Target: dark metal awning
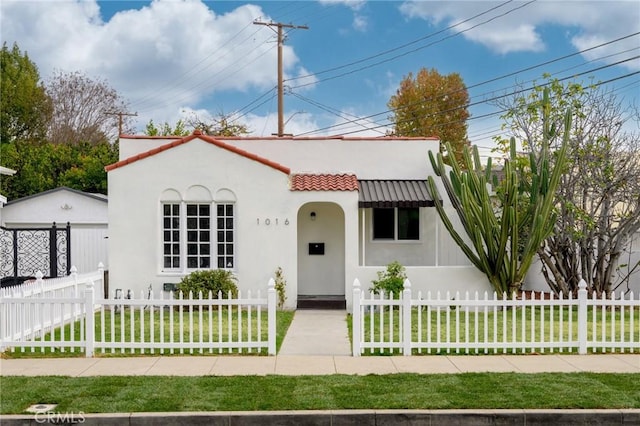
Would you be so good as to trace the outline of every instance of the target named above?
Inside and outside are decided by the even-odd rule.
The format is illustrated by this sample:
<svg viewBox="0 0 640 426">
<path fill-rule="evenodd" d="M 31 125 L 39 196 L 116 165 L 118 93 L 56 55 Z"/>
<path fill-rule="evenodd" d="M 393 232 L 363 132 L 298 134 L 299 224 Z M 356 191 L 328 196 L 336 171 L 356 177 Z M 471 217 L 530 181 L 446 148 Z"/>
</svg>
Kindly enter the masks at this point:
<svg viewBox="0 0 640 426">
<path fill-rule="evenodd" d="M 358 180 L 359 192 L 359 208 L 366 208 L 414 207 L 434 207 L 434 202 L 427 189 L 427 184 L 426 180 Z"/>
</svg>

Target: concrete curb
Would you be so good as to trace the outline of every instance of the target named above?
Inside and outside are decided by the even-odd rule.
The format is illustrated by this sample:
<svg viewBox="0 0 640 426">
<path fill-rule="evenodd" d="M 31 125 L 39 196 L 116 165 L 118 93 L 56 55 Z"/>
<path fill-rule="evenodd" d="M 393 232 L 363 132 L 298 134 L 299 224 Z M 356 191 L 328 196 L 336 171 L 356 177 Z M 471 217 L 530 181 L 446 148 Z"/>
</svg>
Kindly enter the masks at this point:
<svg viewBox="0 0 640 426">
<path fill-rule="evenodd" d="M 246 426 L 279 425 L 327 425 L 336 426 L 347 425 L 380 426 L 411 425 L 527 425 L 636 425 L 640 424 L 640 409 L 578 410 L 507 409 L 503 410 L 347 410 L 301 411 L 227 412 L 132 413 L 110 413 L 96 414 L 74 413 L 42 413 L 34 415 L 0 415 L 2 426 L 56 424 L 113 425 L 159 425 L 164 426 L 183 425 Z"/>
</svg>

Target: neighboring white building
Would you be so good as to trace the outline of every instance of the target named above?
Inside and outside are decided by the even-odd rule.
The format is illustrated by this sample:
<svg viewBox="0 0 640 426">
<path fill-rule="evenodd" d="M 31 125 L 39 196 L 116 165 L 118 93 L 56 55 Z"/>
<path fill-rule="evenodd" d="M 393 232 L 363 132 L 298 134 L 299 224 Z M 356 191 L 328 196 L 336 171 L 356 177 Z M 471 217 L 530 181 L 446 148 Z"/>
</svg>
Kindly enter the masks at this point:
<svg viewBox="0 0 640 426">
<path fill-rule="evenodd" d="M 353 281 L 357 278 L 366 291 L 377 273 L 395 260 L 406 266 L 414 291 L 457 291 L 492 290 L 486 277 L 468 262 L 442 225 L 426 189 L 425 179 L 433 173 L 428 157 L 429 150 L 438 152 L 440 142 L 432 138 L 214 138 L 197 132 L 184 138 L 130 136 L 120 138 L 120 161 L 107 167 L 109 194 L 109 255 L 111 288 L 133 289 L 137 294 L 151 285 L 154 291 L 162 290 L 165 283 L 177 283 L 190 272 L 197 269 L 228 268 L 237 275 L 240 289 L 264 289 L 278 267 L 282 268 L 287 284 L 287 307 L 292 308 L 301 296 L 332 296 L 342 298 L 350 308 Z"/>
<path fill-rule="evenodd" d="M 79 272 L 86 272 L 95 271 L 101 261 L 108 270 L 107 233 L 108 228 L 107 221 L 108 214 L 107 197 L 101 194 L 92 194 L 65 187 L 61 187 L 7 202 L 2 209 L 2 215 L 0 219 L 0 225 L 8 229 L 23 228 L 50 228 L 55 221 L 57 228 L 63 228 L 70 224 L 71 232 L 70 246 L 71 250 L 71 266 L 76 266 Z"/>
</svg>

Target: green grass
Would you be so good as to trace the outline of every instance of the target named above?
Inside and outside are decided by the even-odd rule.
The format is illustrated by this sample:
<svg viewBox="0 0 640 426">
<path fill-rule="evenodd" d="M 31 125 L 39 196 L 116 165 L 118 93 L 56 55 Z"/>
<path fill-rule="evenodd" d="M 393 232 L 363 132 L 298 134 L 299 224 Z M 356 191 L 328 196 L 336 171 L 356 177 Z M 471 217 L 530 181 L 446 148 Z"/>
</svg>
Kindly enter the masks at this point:
<svg viewBox="0 0 640 426">
<path fill-rule="evenodd" d="M 140 342 L 143 334 L 148 342 L 151 334 L 151 311 L 144 311 L 144 321 L 140 321 L 140 313 L 137 309 L 132 316 L 130 309 L 116 313 L 106 310 L 102 313 L 98 312 L 94 315 L 96 340 L 108 342 L 132 342 Z M 181 337 L 184 342 L 200 341 L 200 329 L 197 325 L 199 321 L 200 311 L 193 311 L 193 325 L 189 319 L 189 312 L 185 310 L 181 315 L 179 311 L 173 311 L 173 326 L 171 326 L 171 314 L 164 310 L 161 323 L 159 311 L 154 311 L 154 341 L 158 341 L 162 326 L 165 341 L 169 341 L 169 335 L 173 333 L 173 342 L 180 342 Z M 209 313 L 211 313 L 211 323 L 212 341 L 228 341 L 230 334 L 233 340 L 237 340 L 238 324 L 233 314 L 234 321 L 228 322 L 228 308 L 222 310 L 202 311 L 202 342 L 209 342 Z M 73 357 L 84 356 L 84 352 L 79 348 L 43 348 L 15 347 L 2 355 L 7 358 L 40 357 Z M 184 349 L 183 353 L 179 350 L 159 349 L 151 350 L 133 349 L 117 350 L 105 349 L 95 349 L 95 356 L 113 356 L 191 354 L 198 355 L 219 354 L 218 350 Z M 294 315 L 294 311 L 276 311 L 276 350 L 279 350 Z M 51 341 L 52 337 L 58 342 L 64 334 L 66 341 L 72 334 L 76 341 L 80 339 L 81 329 L 80 322 L 78 321 L 55 330 L 51 333 L 46 333 L 41 339 L 45 341 Z M 267 349 L 249 351 L 245 350 L 223 350 L 222 354 L 227 355 L 231 353 L 246 355 L 256 354 L 267 355 Z M 268 325 L 266 311 L 261 313 L 260 321 L 262 341 L 266 343 Z M 247 334 L 248 315 L 245 310 L 242 316 L 241 336 L 246 340 Z M 257 316 L 254 310 L 251 320 L 254 340 L 257 327 Z M 221 320 L 222 335 L 219 335 L 218 319 Z M 104 336 L 101 332 L 103 321 L 105 328 Z"/>
<path fill-rule="evenodd" d="M 459 307 L 426 310 L 412 309 L 412 341 L 433 342 L 451 342 L 468 343 L 483 342 L 488 343 L 513 342 L 550 342 L 553 335 L 553 341 L 558 341 L 562 333 L 562 341 L 577 341 L 578 327 L 576 307 L 571 311 L 555 307 L 551 311 L 548 306 L 542 312 L 539 307 L 529 307 L 497 311 L 487 310 L 486 316 L 481 306 L 477 312 L 471 307 L 468 312 Z M 588 314 L 587 340 L 592 341 L 606 341 L 629 341 L 640 342 L 640 312 L 635 308 L 633 326 L 631 329 L 631 312 L 627 309 L 622 312 L 618 308 L 615 312 L 589 307 Z M 379 341 L 390 341 L 393 334 L 393 342 L 401 342 L 400 326 L 401 320 L 397 307 L 390 316 L 389 307 L 385 309 L 381 328 L 379 312 L 364 315 L 364 342 Z M 365 354 L 400 354 L 400 349 L 371 350 L 366 349 Z M 516 349 L 516 353 L 545 351 L 551 352 L 559 349 L 542 348 Z M 450 353 L 457 350 L 432 349 L 430 353 Z M 348 317 L 349 336 L 352 340 L 352 316 Z M 512 349 L 497 348 L 497 353 L 512 353 Z M 484 353 L 483 349 L 469 349 L 470 353 Z M 608 348 L 599 348 L 592 352 L 607 352 Z M 621 320 L 624 320 L 624 334 L 620 329 Z M 421 353 L 428 353 L 429 349 L 422 349 Z M 494 353 L 494 348 L 489 348 L 488 353 Z M 414 348 L 415 355 L 421 352 Z M 373 327 L 373 340 L 370 334 Z M 450 324 L 447 332 L 447 320 Z M 466 349 L 459 349 L 463 354 Z M 611 324 L 615 327 L 612 333 Z"/>
<path fill-rule="evenodd" d="M 157 377 L 92 377 L 74 378 L 50 376 L 40 377 L 3 377 L 0 392 L 1 414 L 22 413 L 29 405 L 39 403 L 57 403 L 56 412 L 84 412 L 88 413 L 137 412 L 279 410 L 388 409 L 607 409 L 640 408 L 640 375 L 628 374 L 566 373 L 540 374 L 490 373 L 467 373 L 450 375 L 424 375 L 412 374 L 349 376 L 344 375 L 314 376 Z"/>
</svg>

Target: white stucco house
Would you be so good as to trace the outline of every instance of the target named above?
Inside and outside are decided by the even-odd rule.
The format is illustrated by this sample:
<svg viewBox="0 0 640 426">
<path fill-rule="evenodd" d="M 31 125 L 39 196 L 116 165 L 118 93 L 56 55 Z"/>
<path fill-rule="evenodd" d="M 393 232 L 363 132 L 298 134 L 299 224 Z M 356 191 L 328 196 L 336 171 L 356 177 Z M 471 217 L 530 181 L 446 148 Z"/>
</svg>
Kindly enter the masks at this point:
<svg viewBox="0 0 640 426">
<path fill-rule="evenodd" d="M 60 187 L 51 190 L 9 201 L 3 206 L 0 221 L 2 227 L 9 230 L 16 229 L 39 229 L 51 228 L 54 222 L 59 230 L 70 226 L 70 266 L 76 266 L 79 273 L 95 271 L 101 262 L 108 270 L 108 253 L 107 248 L 108 226 L 108 204 L 106 195 L 88 193 L 65 187 Z M 37 254 L 24 252 L 36 262 Z M 19 251 L 28 251 L 29 245 Z M 48 258 L 48 252 L 40 257 Z"/>
<path fill-rule="evenodd" d="M 120 136 L 120 161 L 107 167 L 109 194 L 109 265 L 111 286 L 140 292 L 151 286 L 155 292 L 168 288 L 194 269 L 228 268 L 236 274 L 240 289 L 264 289 L 278 267 L 282 268 L 287 284 L 287 307 L 294 308 L 306 297 L 323 296 L 339 298 L 350 308 L 353 281 L 357 278 L 367 290 L 378 272 L 395 259 L 404 265 L 416 291 L 491 290 L 484 275 L 470 264 L 442 226 L 426 187 L 425 178 L 432 173 L 427 151 L 438 151 L 439 141 L 432 138 L 357 138 L 335 137 L 313 138 L 258 138 L 210 137 L 197 132 L 183 138 L 135 136 Z"/>
</svg>

